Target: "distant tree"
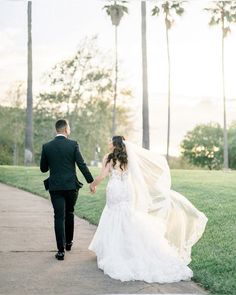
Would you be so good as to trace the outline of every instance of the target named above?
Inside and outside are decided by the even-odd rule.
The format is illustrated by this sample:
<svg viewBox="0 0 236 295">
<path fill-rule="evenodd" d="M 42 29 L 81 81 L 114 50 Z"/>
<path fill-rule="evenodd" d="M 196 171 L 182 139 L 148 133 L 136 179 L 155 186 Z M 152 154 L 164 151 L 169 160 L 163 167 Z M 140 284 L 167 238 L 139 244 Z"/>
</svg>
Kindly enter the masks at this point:
<svg viewBox="0 0 236 295">
<path fill-rule="evenodd" d="M 232 23 L 236 23 L 236 1 L 230 0 L 232 1 L 213 1 L 209 7 L 204 9 L 210 13 L 210 20 L 209 25 L 211 26 L 220 25 L 221 29 L 221 60 L 222 82 L 222 86 L 223 108 L 223 124 L 224 144 L 224 148 L 223 152 L 224 156 L 224 169 L 228 169 L 229 167 L 228 143 L 227 126 L 226 102 L 225 89 L 225 72 L 224 49 L 224 41 L 225 39 L 231 31 L 230 27 Z"/>
<path fill-rule="evenodd" d="M 236 121 L 229 126 L 228 134 L 229 142 L 229 167 L 232 169 L 236 169 Z"/>
<path fill-rule="evenodd" d="M 223 148 L 223 135 L 221 126 L 217 123 L 210 123 L 208 124 L 201 124 L 196 126 L 193 130 L 188 132 L 185 136 L 181 144 L 182 156 L 190 163 L 196 166 L 201 167 L 206 167 L 211 170 L 214 169 L 221 169 L 223 161 L 223 156 L 222 152 Z"/>
<path fill-rule="evenodd" d="M 0 126 L 1 130 L 0 135 L 0 165 L 12 165 L 13 163 L 12 158 L 13 160 L 13 139 L 11 135 L 9 133 L 9 120 L 8 122 L 9 114 L 9 107 L 6 107 L 0 106 Z"/>
<path fill-rule="evenodd" d="M 84 106 L 87 99 L 92 96 L 107 96 L 112 97 L 114 93 L 113 88 L 112 73 L 112 69 L 109 58 L 106 53 L 102 53 L 97 46 L 96 42 L 97 38 L 96 36 L 90 38 L 86 38 L 79 44 L 77 52 L 73 56 L 58 63 L 48 72 L 45 78 L 50 88 L 50 92 L 44 92 L 40 93 L 40 98 L 45 101 L 44 107 L 56 112 L 56 114 L 61 112 L 66 113 L 66 115 L 69 119 L 73 119 L 73 115 L 78 113 Z"/>
<path fill-rule="evenodd" d="M 107 142 L 111 135 L 112 127 L 112 118 L 114 87 L 112 76 L 113 69 L 109 58 L 109 54 L 101 52 L 96 44 L 96 38 L 87 38 L 80 44 L 76 53 L 71 58 L 62 61 L 55 65 L 46 77 L 50 87 L 44 87 L 51 92 L 42 92 L 39 96 L 37 106 L 37 126 L 41 121 L 44 126 L 43 117 L 46 116 L 49 126 L 51 126 L 50 116 L 54 121 L 60 117 L 65 117 L 69 119 L 72 131 L 72 136 L 78 138 L 84 148 L 84 154 L 89 161 L 93 159 L 95 146 L 100 145 L 102 154 L 107 148 Z M 131 122 L 129 117 L 130 113 L 128 106 L 128 101 L 132 94 L 130 89 L 120 82 L 122 86 L 119 90 L 119 102 L 116 107 L 117 133 L 127 134 L 131 126 Z M 50 127 L 50 132 L 47 128 L 51 137 L 55 129 Z M 42 135 L 42 131 L 37 131 Z M 49 135 L 45 135 L 46 139 Z"/>
<path fill-rule="evenodd" d="M 27 81 L 27 100 L 26 119 L 25 142 L 25 165 L 29 165 L 33 163 L 33 101 L 32 80 L 32 29 L 32 1 L 28 1 L 27 17 L 28 19 L 28 65 L 27 76 L 28 74 Z"/>
<path fill-rule="evenodd" d="M 116 112 L 117 96 L 117 92 L 118 72 L 118 37 L 117 39 L 118 27 L 119 25 L 121 20 L 125 13 L 128 13 L 128 9 L 124 4 L 128 3 L 126 2 L 128 1 L 118 0 L 119 1 L 108 0 L 108 4 L 102 8 L 106 9 L 106 13 L 110 16 L 112 24 L 113 25 L 115 26 L 115 72 L 114 93 L 113 101 L 112 120 L 112 134 L 113 136 L 116 132 Z"/>
<path fill-rule="evenodd" d="M 169 31 L 173 26 L 175 21 L 174 20 L 174 14 L 180 16 L 182 16 L 185 10 L 184 11 L 183 3 L 188 1 L 164 1 L 161 6 L 156 5 L 152 10 L 152 15 L 155 16 L 159 16 L 161 10 L 163 14 L 165 22 L 166 40 L 167 50 L 168 72 L 168 113 L 167 134 L 167 149 L 166 156 L 168 163 L 169 161 L 169 155 L 170 135 L 170 122 L 171 114 L 170 110 L 171 104 L 170 99 L 171 101 L 171 63 L 170 56 L 169 35 Z"/>
<path fill-rule="evenodd" d="M 35 100 L 34 107 L 34 161 L 38 164 L 41 153 L 42 144 L 52 139 L 55 135 L 55 121 L 60 118 L 65 118 L 69 119 L 72 129 L 71 137 L 77 140 L 81 143 L 81 148 L 84 155 L 88 162 L 94 159 L 94 153 L 96 145 L 100 147 L 99 161 L 101 156 L 107 152 L 107 144 L 111 134 L 112 126 L 112 111 L 113 107 L 112 100 L 114 89 L 112 74 L 113 69 L 108 53 L 101 52 L 97 46 L 96 42 L 96 38 L 87 38 L 80 43 L 77 51 L 73 56 L 56 64 L 45 76 L 45 83 L 44 87 L 47 91 L 42 91 Z M 18 81 L 11 86 L 6 95 L 8 106 L 0 106 L 0 164 L 19 165 L 24 164 L 24 137 L 26 118 L 25 105 L 23 99 L 26 92 L 24 83 Z M 117 116 L 117 133 L 127 136 L 132 126 L 132 116 L 129 107 L 129 100 L 132 95 L 130 88 L 126 86 L 124 80 L 120 80 L 119 97 L 120 98 L 116 108 Z"/>
<path fill-rule="evenodd" d="M 97 145 L 101 148 L 99 161 L 102 161 L 102 156 L 108 152 L 108 140 L 110 136 L 112 112 L 112 105 L 107 102 L 109 101 L 104 100 L 99 97 L 92 97 L 86 104 L 77 118 L 75 129 L 73 136 L 78 139 L 81 144 L 82 149 L 85 156 L 87 160 L 91 161 L 94 157 L 94 150 Z M 132 125 L 129 118 L 129 111 L 127 107 L 121 106 L 117 106 L 116 113 L 117 111 L 117 130 L 118 134 L 124 134 L 125 138 L 129 134 L 129 130 Z"/>
<path fill-rule="evenodd" d="M 18 165 L 24 163 L 24 158 L 23 156 L 24 152 L 24 142 L 25 120 L 25 110 L 23 109 L 11 106 L 12 107 L 6 106 L 0 106 L 0 130 L 1 128 L 0 137 L 0 165 Z"/>
<path fill-rule="evenodd" d="M 26 92 L 25 86 L 25 82 L 23 81 L 15 81 L 11 86 L 9 90 L 7 91 L 6 96 L 11 108 L 9 110 L 9 117 L 5 118 L 8 123 L 9 126 L 8 130 L 10 129 L 12 130 L 11 134 L 13 141 L 13 165 L 18 165 L 19 163 L 19 154 L 20 146 L 22 141 L 23 129 L 25 128 L 25 124 L 22 120 L 22 114 L 25 104 L 24 100 Z"/>
</svg>

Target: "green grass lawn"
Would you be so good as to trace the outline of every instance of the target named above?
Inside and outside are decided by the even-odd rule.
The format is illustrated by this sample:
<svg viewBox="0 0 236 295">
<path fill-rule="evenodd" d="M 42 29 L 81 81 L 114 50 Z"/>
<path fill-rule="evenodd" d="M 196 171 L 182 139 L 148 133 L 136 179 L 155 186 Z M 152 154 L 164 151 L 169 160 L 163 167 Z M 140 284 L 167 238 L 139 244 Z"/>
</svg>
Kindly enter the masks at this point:
<svg viewBox="0 0 236 295">
<path fill-rule="evenodd" d="M 209 220 L 204 234 L 201 240 L 193 247 L 191 267 L 194 273 L 194 281 L 201 284 L 213 294 L 236 294 L 236 171 L 225 173 L 221 171 L 185 170 L 172 170 L 172 188 L 186 196 L 197 208 L 205 213 Z M 5 166 L 0 166 L 0 181 L 26 190 L 48 198 L 48 193 L 44 191 L 42 182 L 46 175 L 41 174 L 38 168 L 32 167 L 32 168 Z M 88 220 L 92 223 L 97 224 L 101 213 L 105 203 L 105 191 L 106 181 L 98 189 L 96 195 L 91 195 L 86 184 L 80 192 L 80 196 L 76 206 L 76 214 L 79 216 Z M 95 177 L 98 172 L 97 168 L 90 168 Z M 82 180 L 82 176 L 78 177 Z"/>
</svg>

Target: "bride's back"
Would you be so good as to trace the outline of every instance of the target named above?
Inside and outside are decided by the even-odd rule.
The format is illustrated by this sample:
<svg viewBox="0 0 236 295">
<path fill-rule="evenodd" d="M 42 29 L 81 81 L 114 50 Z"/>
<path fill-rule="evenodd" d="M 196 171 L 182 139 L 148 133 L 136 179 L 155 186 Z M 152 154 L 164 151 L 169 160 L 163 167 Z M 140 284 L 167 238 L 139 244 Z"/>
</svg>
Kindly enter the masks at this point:
<svg viewBox="0 0 236 295">
<path fill-rule="evenodd" d="M 119 209 L 120 205 L 129 208 L 131 205 L 132 197 L 130 187 L 128 180 L 128 166 L 126 166 L 126 168 L 122 170 L 120 167 L 119 162 L 113 167 L 112 163 L 109 163 L 110 167 L 109 168 L 109 179 L 106 191 L 107 203 L 108 207 L 111 207 Z"/>
<path fill-rule="evenodd" d="M 121 174 L 126 173 L 128 170 L 128 165 L 125 166 L 127 167 L 122 167 L 120 162 L 118 161 L 116 161 L 116 163 L 113 167 L 113 163 L 110 162 L 109 165 L 110 163 L 110 171 L 113 171 L 114 170 L 120 173 Z"/>
</svg>

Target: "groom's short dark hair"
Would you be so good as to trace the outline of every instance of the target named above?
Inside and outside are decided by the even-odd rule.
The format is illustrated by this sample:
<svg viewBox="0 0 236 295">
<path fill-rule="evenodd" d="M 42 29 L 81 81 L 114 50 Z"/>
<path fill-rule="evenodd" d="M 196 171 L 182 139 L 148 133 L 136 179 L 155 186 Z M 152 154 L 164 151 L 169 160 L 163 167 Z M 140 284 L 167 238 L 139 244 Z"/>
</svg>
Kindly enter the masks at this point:
<svg viewBox="0 0 236 295">
<path fill-rule="evenodd" d="M 63 119 L 61 119 L 57 121 L 55 125 L 56 130 L 59 131 L 68 126 L 68 124 L 67 120 Z"/>
</svg>

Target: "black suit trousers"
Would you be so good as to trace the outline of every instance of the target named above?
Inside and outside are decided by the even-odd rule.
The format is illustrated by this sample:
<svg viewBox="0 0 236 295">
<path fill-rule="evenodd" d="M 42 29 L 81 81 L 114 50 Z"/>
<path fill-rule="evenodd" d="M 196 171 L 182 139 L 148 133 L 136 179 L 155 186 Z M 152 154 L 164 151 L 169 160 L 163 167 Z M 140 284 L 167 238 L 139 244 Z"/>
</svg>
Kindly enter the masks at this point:
<svg viewBox="0 0 236 295">
<path fill-rule="evenodd" d="M 58 251 L 64 251 L 65 243 L 70 243 L 73 241 L 74 229 L 74 207 L 76 203 L 78 196 L 78 190 L 65 190 L 63 191 L 50 191 L 51 200 L 54 210 L 54 225 L 55 233 L 57 244 Z"/>
</svg>

